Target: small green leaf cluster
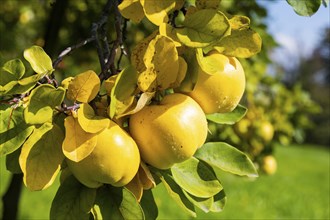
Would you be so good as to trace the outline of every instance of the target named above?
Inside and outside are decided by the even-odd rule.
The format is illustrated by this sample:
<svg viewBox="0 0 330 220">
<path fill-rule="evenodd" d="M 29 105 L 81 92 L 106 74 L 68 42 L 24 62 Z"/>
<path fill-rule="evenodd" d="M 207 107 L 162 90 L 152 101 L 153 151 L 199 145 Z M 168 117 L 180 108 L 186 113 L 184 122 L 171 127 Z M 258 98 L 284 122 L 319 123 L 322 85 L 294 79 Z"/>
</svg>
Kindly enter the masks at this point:
<svg viewBox="0 0 330 220">
<path fill-rule="evenodd" d="M 147 19 L 157 26 L 154 32 L 136 45 L 131 54 L 131 64 L 104 80 L 91 69 L 66 79 L 59 83 L 55 80 L 51 58 L 40 47 L 36 46 L 24 50 L 24 57 L 29 63 L 33 71 L 27 75 L 22 61 L 17 59 L 6 62 L 1 70 L 0 81 L 1 104 L 0 109 L 0 156 L 6 156 L 8 170 L 15 172 L 22 172 L 24 184 L 31 190 L 44 190 L 52 184 L 60 172 L 61 184 L 52 203 L 50 219 L 141 219 L 157 219 L 157 207 L 151 189 L 158 184 L 163 184 L 172 198 L 192 216 L 196 216 L 195 207 L 207 212 L 218 212 L 223 210 L 226 199 L 223 187 L 215 171 L 219 169 L 241 176 L 256 177 L 258 174 L 252 162 L 245 154 L 225 142 L 209 142 L 199 147 L 194 156 L 167 169 L 159 169 L 143 162 L 139 156 L 133 159 L 139 162 L 138 170 L 128 182 L 122 182 L 116 186 L 108 182 L 100 182 L 94 187 L 84 185 L 70 167 L 68 160 L 73 163 L 79 163 L 94 156 L 95 149 L 104 141 L 111 147 L 129 139 L 129 118 L 148 105 L 159 103 L 165 95 L 176 93 L 184 93 L 192 91 L 198 79 L 198 71 L 202 70 L 207 74 L 212 75 L 225 70 L 227 66 L 207 54 L 216 53 L 230 61 L 229 57 L 247 58 L 259 52 L 261 48 L 261 37 L 249 27 L 250 19 L 240 15 L 230 15 L 220 10 L 220 1 L 196 0 L 194 4 L 189 1 L 178 0 L 153 1 L 143 0 L 124 0 L 118 7 L 123 16 L 135 22 Z M 220 124 L 235 124 L 246 114 L 247 108 L 238 105 L 233 111 L 203 115 L 210 121 Z M 114 140 L 106 140 L 108 130 L 113 127 L 123 136 L 110 132 Z M 111 178 L 122 179 L 117 168 L 110 171 Z M 119 155 L 103 154 L 99 156 L 105 160 L 113 160 Z M 115 166 L 120 170 L 128 161 L 121 161 Z M 120 151 L 126 154 L 132 154 L 125 148 L 121 146 Z"/>
</svg>

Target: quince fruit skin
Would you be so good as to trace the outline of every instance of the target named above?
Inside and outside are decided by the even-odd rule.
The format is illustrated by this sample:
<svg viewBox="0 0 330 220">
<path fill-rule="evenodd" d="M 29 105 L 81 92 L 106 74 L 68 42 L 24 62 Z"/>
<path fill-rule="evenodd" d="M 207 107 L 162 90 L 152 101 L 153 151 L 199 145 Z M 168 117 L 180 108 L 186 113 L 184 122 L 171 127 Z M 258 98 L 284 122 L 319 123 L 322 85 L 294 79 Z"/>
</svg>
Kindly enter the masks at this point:
<svg viewBox="0 0 330 220">
<path fill-rule="evenodd" d="M 176 163 L 182 162 L 193 156 L 197 149 L 203 145 L 206 139 L 208 130 L 206 117 L 200 106 L 190 97 L 179 93 L 172 93 L 174 94 L 167 95 L 162 99 L 159 105 L 152 105 L 146 106 L 140 111 L 134 114 L 130 118 L 129 125 L 130 133 L 137 144 L 139 148 L 142 160 L 151 165 L 159 169 L 168 169 Z"/>
<path fill-rule="evenodd" d="M 223 55 L 216 52 L 210 52 L 208 56 L 213 56 L 218 62 L 219 67 L 219 71 L 211 75 L 205 72 L 200 68 L 198 72 L 198 78 L 194 89 L 186 94 L 193 98 L 202 108 L 205 114 L 221 113 L 225 113 L 230 112 L 236 108 L 240 101 L 244 93 L 246 81 L 245 80 L 245 74 L 243 68 L 238 60 L 234 57 L 228 57 Z"/>
<path fill-rule="evenodd" d="M 116 124 L 115 122 L 111 121 L 110 126 L 98 134 L 97 143 L 93 151 L 87 157 L 77 163 L 66 158 L 67 165 L 75 177 L 84 185 L 91 188 L 97 188 L 105 184 L 110 184 L 117 187 L 123 186 L 130 182 L 137 172 L 140 164 L 140 156 L 138 148 L 135 142 L 130 135 Z"/>
</svg>

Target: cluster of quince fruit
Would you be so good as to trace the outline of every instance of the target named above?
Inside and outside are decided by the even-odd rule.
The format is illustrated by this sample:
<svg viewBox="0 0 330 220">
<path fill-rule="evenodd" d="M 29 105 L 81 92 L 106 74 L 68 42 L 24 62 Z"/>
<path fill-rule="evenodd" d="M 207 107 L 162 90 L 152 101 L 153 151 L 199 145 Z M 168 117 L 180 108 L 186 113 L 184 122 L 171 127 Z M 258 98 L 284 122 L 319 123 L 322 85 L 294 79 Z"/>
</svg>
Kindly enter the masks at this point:
<svg viewBox="0 0 330 220">
<path fill-rule="evenodd" d="M 128 125 L 124 126 L 120 123 L 111 120 L 107 127 L 98 133 L 95 147 L 87 156 L 78 162 L 66 159 L 67 164 L 70 170 L 79 181 L 90 188 L 96 188 L 104 184 L 110 184 L 114 186 L 126 186 L 133 191 L 138 186 L 148 189 L 155 186 L 147 164 L 158 169 L 167 169 L 192 157 L 198 148 L 202 146 L 206 140 L 208 132 L 208 126 L 206 114 L 230 112 L 237 106 L 243 94 L 245 87 L 245 77 L 243 69 L 239 61 L 233 57 L 227 57 L 215 51 L 207 55 L 218 61 L 219 71 L 212 75 L 205 73 L 200 67 L 198 71 L 198 80 L 193 90 L 189 92 L 173 91 L 165 95 L 158 101 L 151 102 L 138 111 L 126 117 Z M 70 138 L 68 130 L 79 130 L 83 122 L 79 122 L 79 111 L 91 112 L 91 106 L 84 110 L 84 106 L 80 106 L 77 119 L 71 115 L 65 119 L 66 135 L 63 145 L 67 145 Z"/>
</svg>

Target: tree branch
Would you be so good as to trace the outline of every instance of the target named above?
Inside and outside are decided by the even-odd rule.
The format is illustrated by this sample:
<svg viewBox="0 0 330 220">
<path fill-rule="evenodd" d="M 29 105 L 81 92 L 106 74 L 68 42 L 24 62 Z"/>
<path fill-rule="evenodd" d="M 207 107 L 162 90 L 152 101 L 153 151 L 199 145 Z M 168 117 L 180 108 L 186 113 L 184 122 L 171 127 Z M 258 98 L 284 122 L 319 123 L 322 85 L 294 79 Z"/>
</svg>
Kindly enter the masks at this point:
<svg viewBox="0 0 330 220">
<path fill-rule="evenodd" d="M 114 41 L 106 62 L 105 67 L 102 71 L 99 76 L 101 81 L 117 73 L 117 71 L 114 63 L 118 48 L 122 48 L 123 47 L 123 43 L 122 24 L 122 17 L 118 9 L 118 2 L 119 1 L 115 0 L 113 2 L 114 6 L 115 16 L 115 24 L 116 36 L 116 40 Z"/>
<path fill-rule="evenodd" d="M 58 65 L 63 59 L 66 55 L 68 55 L 74 50 L 86 45 L 87 44 L 95 40 L 94 37 L 91 37 L 75 45 L 68 47 L 60 53 L 60 54 L 57 59 L 53 61 L 53 68 L 56 68 Z"/>
<path fill-rule="evenodd" d="M 3 208 L 2 219 L 5 220 L 13 220 L 17 219 L 18 209 L 19 200 L 22 187 L 22 182 L 23 174 L 13 174 L 12 177 L 10 184 L 6 192 L 3 196 L 2 198 L 3 204 Z"/>
<path fill-rule="evenodd" d="M 53 63 L 53 68 L 56 68 L 66 55 L 68 55 L 76 49 L 77 49 L 91 42 L 95 42 L 99 59 L 100 64 L 102 71 L 105 69 L 105 65 L 108 60 L 108 59 L 104 58 L 107 57 L 109 53 L 109 46 L 107 42 L 106 31 L 106 26 L 112 5 L 116 4 L 117 6 L 117 2 L 113 0 L 108 0 L 104 8 L 101 16 L 100 19 L 92 24 L 91 33 L 91 37 L 90 37 L 83 41 L 73 46 L 68 47 L 64 50 L 62 51 L 58 57 Z"/>
</svg>

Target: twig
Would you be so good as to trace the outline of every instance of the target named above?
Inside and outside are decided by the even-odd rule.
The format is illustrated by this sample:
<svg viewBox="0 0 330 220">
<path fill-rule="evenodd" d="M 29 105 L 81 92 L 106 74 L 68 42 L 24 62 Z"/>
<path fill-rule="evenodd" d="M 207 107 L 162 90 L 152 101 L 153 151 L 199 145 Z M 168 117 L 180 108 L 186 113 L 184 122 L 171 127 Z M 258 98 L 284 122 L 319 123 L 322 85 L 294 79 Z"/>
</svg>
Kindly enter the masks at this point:
<svg viewBox="0 0 330 220">
<path fill-rule="evenodd" d="M 122 24 L 122 17 L 118 9 L 118 4 L 117 0 L 116 0 L 113 1 L 115 14 L 115 25 L 116 35 L 116 39 L 113 43 L 110 53 L 107 59 L 107 62 L 105 66 L 105 70 L 104 68 L 99 76 L 101 80 L 103 80 L 117 73 L 117 71 L 114 63 L 118 48 L 121 47 L 122 47 L 123 43 Z M 110 74 L 108 73 L 109 71 L 110 69 Z"/>
<path fill-rule="evenodd" d="M 117 6 L 117 0 L 108 0 L 103 10 L 101 17 L 99 21 L 95 23 L 93 23 L 92 30 L 92 34 L 95 38 L 95 44 L 96 46 L 102 73 L 106 68 L 106 64 L 108 60 L 107 58 L 109 51 L 109 46 L 107 42 L 106 31 L 106 26 L 110 12 L 112 6 L 118 7 Z"/>
<path fill-rule="evenodd" d="M 91 37 L 75 45 L 68 47 L 64 50 L 62 51 L 58 57 L 53 63 L 53 67 L 54 69 L 57 68 L 58 64 L 62 61 L 65 56 L 68 55 L 74 50 L 86 45 L 87 44 L 95 40 L 94 36 Z"/>
<path fill-rule="evenodd" d="M 108 46 L 109 45 L 102 45 L 101 47 L 99 36 L 99 30 L 103 30 L 101 33 L 101 40 L 102 42 L 107 41 L 105 27 L 106 23 L 107 23 L 110 10 L 113 4 L 113 0 L 108 0 L 104 8 L 100 20 L 92 24 L 92 28 L 91 33 L 92 31 L 92 36 L 81 42 L 73 46 L 68 47 L 64 50 L 62 51 L 58 57 L 53 63 L 53 68 L 56 68 L 66 55 L 68 55 L 74 50 L 86 45 L 87 44 L 91 42 L 95 41 L 100 62 L 100 63 L 102 70 L 105 68 L 105 64 L 107 60 L 104 57 L 103 48 L 105 48 L 105 51 L 109 51 Z"/>
</svg>

